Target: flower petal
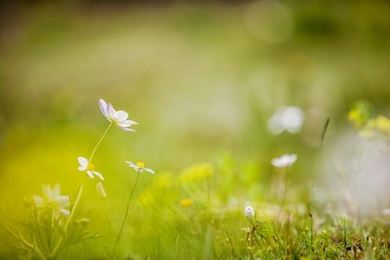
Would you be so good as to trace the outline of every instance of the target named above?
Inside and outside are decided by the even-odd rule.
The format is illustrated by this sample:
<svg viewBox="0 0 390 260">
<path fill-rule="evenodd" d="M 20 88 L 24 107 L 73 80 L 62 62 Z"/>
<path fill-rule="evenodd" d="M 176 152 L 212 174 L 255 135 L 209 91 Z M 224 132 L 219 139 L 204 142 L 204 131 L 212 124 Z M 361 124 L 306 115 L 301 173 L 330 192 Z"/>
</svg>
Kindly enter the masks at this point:
<svg viewBox="0 0 390 260">
<path fill-rule="evenodd" d="M 92 173 L 102 180 L 104 180 L 104 178 L 102 174 L 96 171 L 92 171 L 94 172 Z"/>
<path fill-rule="evenodd" d="M 152 174 L 155 174 L 154 170 L 153 170 L 149 168 L 144 168 L 144 170 Z"/>
<path fill-rule="evenodd" d="M 116 111 L 110 103 L 108 103 L 106 108 L 107 114 L 107 118 L 110 119 L 114 119 L 114 116 Z"/>
<path fill-rule="evenodd" d="M 119 110 L 115 112 L 114 116 L 117 121 L 117 122 L 121 122 L 127 120 L 128 116 L 128 113 L 122 110 Z"/>
<path fill-rule="evenodd" d="M 86 172 L 89 177 L 93 179 L 94 179 L 93 172 L 89 170 L 86 171 Z"/>
<path fill-rule="evenodd" d="M 89 162 L 87 158 L 80 156 L 78 156 L 77 159 L 79 163 L 80 166 L 85 166 L 85 167 L 87 166 Z"/>
<path fill-rule="evenodd" d="M 137 125 L 137 122 L 130 120 L 127 120 L 123 121 L 116 123 L 122 127 L 129 127 L 133 125 Z"/>
<path fill-rule="evenodd" d="M 135 132 L 135 130 L 127 127 L 122 127 L 122 126 L 118 124 L 119 127 L 123 130 L 129 132 Z"/>
<path fill-rule="evenodd" d="M 127 166 L 133 167 L 137 167 L 135 163 L 128 161 L 125 162 L 129 165 Z"/>
<path fill-rule="evenodd" d="M 106 117 L 108 116 L 107 111 L 107 104 L 103 99 L 99 99 L 98 104 L 99 102 L 99 108 L 102 114 Z"/>
<path fill-rule="evenodd" d="M 66 209 L 60 209 L 60 212 L 65 216 L 66 216 L 70 215 L 70 211 Z"/>
<path fill-rule="evenodd" d="M 57 198 L 56 199 L 57 203 L 63 205 L 61 206 L 65 206 L 68 205 L 69 201 L 69 196 L 63 195 L 59 195 L 55 197 Z"/>
<path fill-rule="evenodd" d="M 42 207 L 43 205 L 43 200 L 41 196 L 35 195 L 34 194 L 33 199 L 34 203 L 37 208 Z"/>
</svg>

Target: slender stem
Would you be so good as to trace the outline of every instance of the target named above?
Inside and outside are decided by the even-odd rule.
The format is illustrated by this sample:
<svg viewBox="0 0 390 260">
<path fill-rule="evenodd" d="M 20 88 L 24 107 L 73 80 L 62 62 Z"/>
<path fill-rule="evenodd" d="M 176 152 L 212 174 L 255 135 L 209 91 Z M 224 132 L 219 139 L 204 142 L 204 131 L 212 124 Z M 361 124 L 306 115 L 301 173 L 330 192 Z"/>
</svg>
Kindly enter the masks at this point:
<svg viewBox="0 0 390 260">
<path fill-rule="evenodd" d="M 70 224 L 72 219 L 73 219 L 74 215 L 80 201 L 82 193 L 83 193 L 84 186 L 84 182 L 80 187 L 77 194 L 74 205 L 73 206 L 70 214 L 65 224 L 65 232 L 67 232 L 67 230 Z"/>
<path fill-rule="evenodd" d="M 210 176 L 207 176 L 207 181 L 206 179 L 207 183 L 207 192 L 209 207 L 210 205 Z"/>
<path fill-rule="evenodd" d="M 131 191 L 129 194 L 125 214 L 122 221 L 120 229 L 115 242 L 113 249 L 113 256 L 115 255 L 115 251 L 118 244 L 120 240 L 128 215 L 130 206 L 130 202 L 132 197 L 135 190 L 140 177 L 141 173 L 137 173 L 137 176 Z"/>
<path fill-rule="evenodd" d="M 81 184 L 77 194 L 75 202 L 71 210 L 71 212 L 65 223 L 64 230 L 65 236 L 67 235 L 68 229 L 72 219 L 75 213 L 77 207 L 81 198 L 81 197 L 83 190 L 83 184 Z M 58 241 L 56 245 L 50 254 L 50 257 L 55 257 L 55 256 L 60 248 L 61 245 L 64 239 L 64 236 L 61 236 Z"/>
<path fill-rule="evenodd" d="M 343 221 L 343 236 L 344 248 L 348 247 L 347 246 L 347 236 L 346 223 L 346 219 L 344 216 Z"/>
<path fill-rule="evenodd" d="M 110 122 L 109 126 L 106 129 L 103 134 L 97 142 L 91 153 L 89 157 L 89 160 L 87 161 L 91 162 L 92 161 L 95 154 L 102 141 L 111 129 L 113 126 L 113 122 Z"/>
</svg>

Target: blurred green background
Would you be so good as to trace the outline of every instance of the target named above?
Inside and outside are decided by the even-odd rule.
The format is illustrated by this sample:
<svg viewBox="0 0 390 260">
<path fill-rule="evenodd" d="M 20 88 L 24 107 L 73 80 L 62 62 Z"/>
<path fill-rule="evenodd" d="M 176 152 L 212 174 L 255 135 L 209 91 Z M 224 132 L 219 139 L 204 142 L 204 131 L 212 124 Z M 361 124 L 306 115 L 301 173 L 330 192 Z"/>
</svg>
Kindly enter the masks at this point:
<svg viewBox="0 0 390 260">
<path fill-rule="evenodd" d="M 115 128 L 105 140 L 96 155 L 95 164 L 106 177 L 105 184 L 112 208 L 122 205 L 134 176 L 124 161 L 143 160 L 161 176 L 175 176 L 189 166 L 199 163 L 209 163 L 217 168 L 229 163 L 233 178 L 223 183 L 234 197 L 256 198 L 258 189 L 274 171 L 269 163 L 272 158 L 286 152 L 296 152 L 300 156 L 295 171 L 297 183 L 304 186 L 313 177 L 321 150 L 320 144 L 321 130 L 327 117 L 332 118 L 328 138 L 334 136 L 347 125 L 346 113 L 354 102 L 361 99 L 370 100 L 380 111 L 388 111 L 390 96 L 390 5 L 388 1 L 324 1 L 194 2 L 163 2 L 135 3 L 102 1 L 38 2 L 25 1 L 18 4 L 2 3 L 0 42 L 0 198 L 3 214 L 18 219 L 23 213 L 23 198 L 39 192 L 42 183 L 60 183 L 65 193 L 74 194 L 83 176 L 77 169 L 76 156 L 81 155 L 87 156 L 107 124 L 97 107 L 97 99 L 104 98 L 116 107 L 129 112 L 130 118 L 138 122 L 135 133 L 127 133 Z M 298 135 L 271 136 L 267 129 L 267 120 L 277 108 L 283 105 L 298 105 L 306 111 L 305 129 Z M 93 203 L 85 203 L 85 212 L 97 211 Z M 152 175 L 143 179 L 143 187 L 150 186 Z M 85 202 L 94 197 L 92 186 Z"/>
</svg>

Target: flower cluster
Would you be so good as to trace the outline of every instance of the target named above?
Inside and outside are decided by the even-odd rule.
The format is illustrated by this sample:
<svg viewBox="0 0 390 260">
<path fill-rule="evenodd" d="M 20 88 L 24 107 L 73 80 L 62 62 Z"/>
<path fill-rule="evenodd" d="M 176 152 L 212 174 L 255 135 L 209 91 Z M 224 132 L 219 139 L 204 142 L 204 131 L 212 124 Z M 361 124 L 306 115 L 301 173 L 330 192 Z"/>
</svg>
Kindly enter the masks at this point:
<svg viewBox="0 0 390 260">
<path fill-rule="evenodd" d="M 106 131 L 98 143 L 94 150 L 95 151 L 100 142 L 105 136 L 110 129 L 113 124 L 117 125 L 122 130 L 130 132 L 136 131 L 130 127 L 138 124 L 135 121 L 128 119 L 128 112 L 121 110 L 117 110 L 113 107 L 111 103 L 107 102 L 103 99 L 99 99 L 98 103 L 100 111 L 103 115 L 110 123 L 110 124 Z M 104 180 L 104 176 L 99 172 L 95 170 L 95 166 L 91 162 L 93 158 L 94 152 L 93 152 L 89 159 L 82 156 L 78 156 L 77 158 L 79 165 L 78 170 L 86 173 L 92 180 L 96 177 L 102 181 Z M 145 167 L 145 163 L 141 161 L 134 163 L 126 161 L 129 167 L 134 169 L 140 173 L 144 171 L 152 174 L 156 173 L 151 169 Z M 96 187 L 99 195 L 102 197 L 106 197 L 106 193 L 103 186 L 102 182 L 99 182 Z"/>
</svg>

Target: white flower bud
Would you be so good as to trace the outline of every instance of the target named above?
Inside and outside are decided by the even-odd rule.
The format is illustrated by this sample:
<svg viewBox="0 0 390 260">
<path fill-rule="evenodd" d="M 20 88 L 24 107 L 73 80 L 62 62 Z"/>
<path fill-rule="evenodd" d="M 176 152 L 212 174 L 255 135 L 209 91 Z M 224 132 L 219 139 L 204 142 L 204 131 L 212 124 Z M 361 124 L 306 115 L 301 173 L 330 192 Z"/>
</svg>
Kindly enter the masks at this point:
<svg viewBox="0 0 390 260">
<path fill-rule="evenodd" d="M 244 212 L 246 217 L 251 218 L 253 218 L 255 216 L 255 212 L 253 208 L 254 207 L 248 206 L 244 208 L 246 209 L 245 210 Z"/>
</svg>

